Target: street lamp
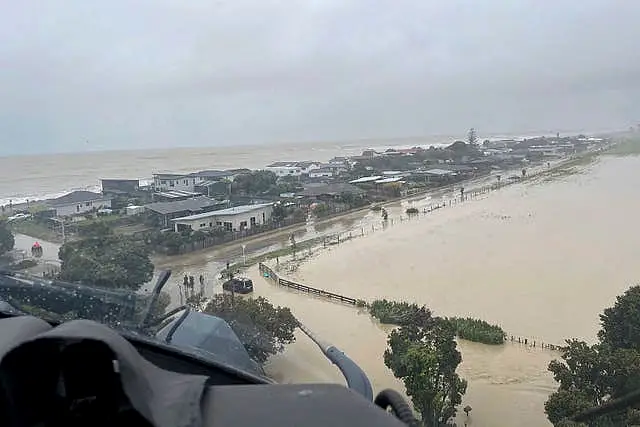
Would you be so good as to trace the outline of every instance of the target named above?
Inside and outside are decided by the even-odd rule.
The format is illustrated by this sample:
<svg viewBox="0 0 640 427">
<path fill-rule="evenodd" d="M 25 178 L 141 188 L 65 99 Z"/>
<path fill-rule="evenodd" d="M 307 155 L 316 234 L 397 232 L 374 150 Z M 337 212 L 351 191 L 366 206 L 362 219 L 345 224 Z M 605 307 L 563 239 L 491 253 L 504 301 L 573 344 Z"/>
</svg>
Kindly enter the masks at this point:
<svg viewBox="0 0 640 427">
<path fill-rule="evenodd" d="M 243 265 L 245 268 L 246 266 L 246 244 L 243 244 L 242 247 Z"/>
</svg>

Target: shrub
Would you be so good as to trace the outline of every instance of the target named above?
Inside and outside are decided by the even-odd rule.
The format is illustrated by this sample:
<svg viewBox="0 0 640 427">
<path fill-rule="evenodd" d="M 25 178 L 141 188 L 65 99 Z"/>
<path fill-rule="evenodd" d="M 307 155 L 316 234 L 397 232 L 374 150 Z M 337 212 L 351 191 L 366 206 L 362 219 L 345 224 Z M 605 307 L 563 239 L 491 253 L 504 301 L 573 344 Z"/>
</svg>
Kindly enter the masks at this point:
<svg viewBox="0 0 640 427">
<path fill-rule="evenodd" d="M 495 345 L 503 344 L 506 334 L 502 328 L 496 325 L 493 325 L 483 320 L 471 318 L 460 318 L 452 317 L 447 319 L 454 325 L 456 331 L 456 335 L 460 338 L 467 340 L 486 344 Z"/>
</svg>

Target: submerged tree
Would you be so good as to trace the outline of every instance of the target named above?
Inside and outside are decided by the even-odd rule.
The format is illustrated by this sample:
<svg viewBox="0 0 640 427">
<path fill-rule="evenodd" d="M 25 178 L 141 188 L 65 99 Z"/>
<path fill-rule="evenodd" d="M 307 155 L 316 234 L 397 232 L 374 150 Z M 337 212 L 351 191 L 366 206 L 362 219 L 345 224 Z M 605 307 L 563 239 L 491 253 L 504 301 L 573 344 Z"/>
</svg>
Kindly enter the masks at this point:
<svg viewBox="0 0 640 427">
<path fill-rule="evenodd" d="M 461 402 L 468 383 L 455 372 L 462 359 L 460 352 L 456 349 L 455 329 L 449 321 L 435 316 L 428 321 L 421 319 L 422 326 L 415 324 L 401 327 L 390 334 L 388 340 L 388 348 L 383 355 L 386 366 L 390 368 L 396 377 L 402 380 L 416 410 L 420 413 L 426 425 L 433 426 L 447 423 L 456 413 L 456 408 Z"/>
</svg>

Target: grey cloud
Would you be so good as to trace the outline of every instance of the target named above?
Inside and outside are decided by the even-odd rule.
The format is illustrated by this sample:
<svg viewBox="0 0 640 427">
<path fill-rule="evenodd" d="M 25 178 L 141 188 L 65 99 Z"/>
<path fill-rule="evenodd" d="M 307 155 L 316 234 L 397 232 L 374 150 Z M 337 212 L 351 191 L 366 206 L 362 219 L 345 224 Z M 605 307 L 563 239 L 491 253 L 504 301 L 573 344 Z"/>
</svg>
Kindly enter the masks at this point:
<svg viewBox="0 0 640 427">
<path fill-rule="evenodd" d="M 634 53 L 639 34 L 640 3 L 624 0 L 495 1 L 453 0 L 350 0 L 242 0 L 213 2 L 201 0 L 156 0 L 85 2 L 27 0 L 8 3 L 0 20 L 0 155 L 33 152 L 229 144 L 442 134 L 461 134 L 472 125 L 483 133 L 626 126 L 639 120 L 640 108 L 634 100 L 640 99 L 640 60 Z"/>
</svg>

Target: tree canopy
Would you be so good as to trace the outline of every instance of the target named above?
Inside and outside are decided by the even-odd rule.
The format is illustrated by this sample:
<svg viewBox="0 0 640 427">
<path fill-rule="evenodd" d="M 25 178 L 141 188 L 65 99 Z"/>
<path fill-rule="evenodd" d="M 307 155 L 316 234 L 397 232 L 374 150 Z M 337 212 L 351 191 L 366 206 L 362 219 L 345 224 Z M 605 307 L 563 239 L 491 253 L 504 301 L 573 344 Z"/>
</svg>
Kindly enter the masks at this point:
<svg viewBox="0 0 640 427">
<path fill-rule="evenodd" d="M 15 244 L 15 240 L 13 235 L 11 231 L 8 227 L 6 221 L 0 221 L 0 255 L 2 255 L 9 251 L 13 249 Z"/>
<path fill-rule="evenodd" d="M 59 250 L 59 257 L 62 262 L 61 267 L 60 278 L 64 280 L 87 283 L 97 286 L 108 288 L 124 288 L 136 290 L 152 279 L 154 267 L 149 257 L 149 249 L 142 243 L 123 236 L 108 235 L 101 237 L 95 237 L 77 241 L 65 243 Z"/>
<path fill-rule="evenodd" d="M 634 286 L 618 297 L 614 306 L 606 309 L 600 317 L 602 328 L 598 335 L 598 343 L 590 345 L 583 341 L 572 339 L 566 341 L 567 345 L 562 349 L 561 360 L 554 360 L 548 366 L 559 384 L 558 391 L 552 394 L 545 404 L 545 411 L 549 420 L 557 426 L 566 425 L 567 420 L 583 410 L 603 404 L 611 399 L 620 397 L 640 388 L 640 286 Z M 638 405 L 609 413 L 593 421 L 588 425 L 629 425 L 638 419 Z"/>
<path fill-rule="evenodd" d="M 430 311 L 424 307 L 416 308 L 408 316 L 402 316 L 401 321 L 404 325 L 390 334 L 388 340 L 388 347 L 384 354 L 385 365 L 390 368 L 396 377 L 402 380 L 415 408 L 421 415 L 426 425 L 438 425 L 447 423 L 456 413 L 456 408 L 461 402 L 468 383 L 455 372 L 462 358 L 455 341 L 455 327 L 446 319 L 431 316 Z"/>
<path fill-rule="evenodd" d="M 246 348 L 250 356 L 259 363 L 264 363 L 270 356 L 283 351 L 285 345 L 295 341 L 294 331 L 299 324 L 288 307 L 275 307 L 266 299 L 262 297 L 255 298 L 237 297 L 226 294 L 217 294 L 205 305 L 204 312 L 224 319 L 230 326 Z"/>
<path fill-rule="evenodd" d="M 267 193 L 272 187 L 276 185 L 277 179 L 276 175 L 271 171 L 259 170 L 239 175 L 235 178 L 232 184 L 232 190 L 234 193 L 238 192 L 248 194 L 260 194 Z"/>
</svg>

